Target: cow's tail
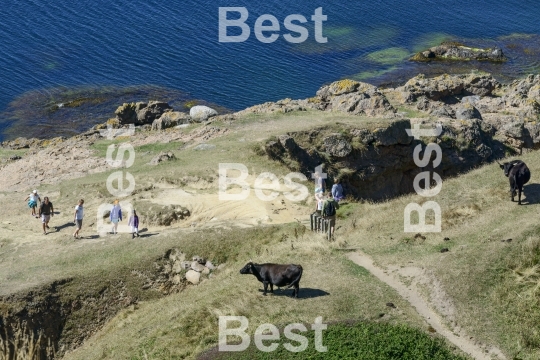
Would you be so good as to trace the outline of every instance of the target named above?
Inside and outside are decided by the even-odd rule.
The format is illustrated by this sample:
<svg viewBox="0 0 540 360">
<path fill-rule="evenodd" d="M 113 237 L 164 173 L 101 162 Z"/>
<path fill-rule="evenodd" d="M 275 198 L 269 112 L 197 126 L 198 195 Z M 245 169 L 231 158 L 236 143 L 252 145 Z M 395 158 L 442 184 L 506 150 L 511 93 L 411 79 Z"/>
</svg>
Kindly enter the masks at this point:
<svg viewBox="0 0 540 360">
<path fill-rule="evenodd" d="M 287 288 L 291 288 L 292 287 L 300 281 L 303 271 L 303 269 L 301 265 L 297 265 L 300 271 L 298 275 L 291 283 Z"/>
</svg>

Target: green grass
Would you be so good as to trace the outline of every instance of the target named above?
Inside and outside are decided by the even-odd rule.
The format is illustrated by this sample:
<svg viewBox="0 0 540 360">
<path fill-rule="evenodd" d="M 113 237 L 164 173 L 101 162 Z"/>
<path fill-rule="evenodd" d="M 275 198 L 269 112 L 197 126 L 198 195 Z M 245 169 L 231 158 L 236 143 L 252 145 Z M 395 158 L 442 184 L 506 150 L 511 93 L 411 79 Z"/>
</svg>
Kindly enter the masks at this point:
<svg viewBox="0 0 540 360">
<path fill-rule="evenodd" d="M 15 156 L 24 156 L 28 150 L 29 149 L 21 149 L 15 150 L 4 148 L 0 148 L 0 161 L 4 160 L 8 160 L 10 157 Z"/>
<path fill-rule="evenodd" d="M 81 244 L 60 236 L 37 239 L 27 227 L 19 229 L 23 243 L 7 234 L 0 244 L 0 268 L 5 275 L 0 288 L 5 292 L 68 277 L 75 279 L 63 289 L 64 299 L 69 300 L 86 291 L 92 293 L 120 279 L 141 301 L 138 309 L 124 309 L 76 351 L 67 355 L 66 359 L 140 359 L 194 358 L 217 344 L 217 319 L 219 315 L 247 315 L 254 329 L 262 323 L 286 324 L 292 322 L 311 323 L 315 314 L 334 324 L 329 332 L 328 344 L 336 348 L 346 343 L 344 328 L 381 341 L 360 344 L 366 352 L 369 346 L 410 351 L 414 340 L 416 349 L 448 351 L 424 329 L 425 324 L 408 302 L 367 272 L 344 258 L 342 248 L 360 248 L 382 266 L 419 267 L 438 279 L 455 308 L 455 322 L 477 341 L 500 347 L 509 358 L 538 359 L 540 314 L 537 291 L 539 259 L 538 201 L 521 206 L 509 201 L 507 180 L 497 165 L 487 165 L 460 177 L 445 179 L 441 193 L 432 199 L 440 203 L 443 213 L 443 233 L 425 234 L 425 241 L 413 241 L 414 235 L 403 233 L 403 210 L 408 203 L 426 201 L 415 193 L 379 203 L 350 203 L 339 209 L 336 242 L 329 243 L 319 235 L 309 232 L 296 240 L 294 233 L 297 223 L 241 229 L 230 226 L 213 229 L 168 228 L 151 230 L 157 234 L 142 241 L 132 241 L 126 237 L 98 239 Z M 149 185 L 172 184 L 182 189 L 182 176 L 196 176 L 209 181 L 200 192 L 215 192 L 218 163 L 235 162 L 246 164 L 252 176 L 267 170 L 281 176 L 289 172 L 282 164 L 270 160 L 255 151 L 255 146 L 273 136 L 318 128 L 334 132 L 347 127 L 380 128 L 392 120 L 347 116 L 330 113 L 299 112 L 285 115 L 251 115 L 228 124 L 217 122 L 211 125 L 230 130 L 224 136 L 206 141 L 217 147 L 209 151 L 195 151 L 192 144 L 176 142 L 138 146 L 136 163 L 129 170 L 137 180 L 136 189 Z M 197 254 L 227 265 L 225 269 L 197 286 L 188 287 L 184 292 L 164 297 L 153 297 L 138 288 L 140 280 L 131 277 L 131 270 L 153 266 L 153 261 L 175 246 L 190 256 Z M 312 294 L 296 301 L 279 294 L 263 297 L 258 290 L 262 287 L 253 276 L 240 276 L 238 270 L 250 259 L 259 262 L 301 263 L 305 270 L 299 294 Z M 41 187 L 42 191 L 57 192 L 54 203 L 62 213 L 56 221 L 64 221 L 63 213 L 71 210 L 77 198 L 86 197 L 88 205 L 88 223 L 95 220 L 94 209 L 97 204 L 114 200 L 105 187 L 109 171 Z M 540 161 L 536 152 L 521 156 L 532 170 L 531 185 L 540 183 Z M 151 166 L 146 164 L 156 152 L 173 150 L 178 160 Z M 128 140 L 119 139 L 114 141 L 101 140 L 92 145 L 98 155 L 104 157 L 108 145 Z M 1 215 L 10 220 L 22 214 L 8 206 Z M 83 315 L 69 324 L 70 330 L 93 319 Z M 5 194 L 5 203 L 14 202 L 21 194 Z M 359 348 L 343 348 L 342 359 Z M 534 198 L 534 186 L 525 190 L 526 197 Z M 393 302 L 399 310 L 388 309 L 386 302 Z M 350 320 L 362 321 L 351 325 L 339 323 Z M 442 246 L 450 249 L 449 253 L 440 254 Z M 513 238 L 510 244 L 499 240 Z M 188 131 L 198 131 L 201 127 L 195 126 Z M 377 338 L 377 331 L 388 336 Z M 311 208 L 311 202 L 299 205 Z"/>
<path fill-rule="evenodd" d="M 307 333 L 296 332 L 308 338 L 308 346 L 306 350 L 301 352 L 291 352 L 285 348 L 283 344 L 290 344 L 295 347 L 301 344 L 287 339 L 280 330 L 280 341 L 266 341 L 262 343 L 266 346 L 275 343 L 279 344 L 276 350 L 272 352 L 259 351 L 254 343 L 253 337 L 249 347 L 246 351 L 237 353 L 214 352 L 215 356 L 203 356 L 202 359 L 212 359 L 221 360 L 232 359 L 236 360 L 295 359 L 337 359 L 388 360 L 398 359 L 403 360 L 463 360 L 467 358 L 452 353 L 443 341 L 416 329 L 401 325 L 394 325 L 382 322 L 357 322 L 353 323 L 341 323 L 329 325 L 327 329 L 322 332 L 322 344 L 327 347 L 327 352 L 319 352 L 315 346 L 315 332 L 310 330 L 310 325 L 306 323 Z"/>
<path fill-rule="evenodd" d="M 77 351 L 66 355 L 66 359 L 89 359 L 102 357 L 120 359 L 142 359 L 194 358 L 200 353 L 217 345 L 218 315 L 235 315 L 249 317 L 251 334 L 257 326 L 264 323 L 285 324 L 292 322 L 311 323 L 315 316 L 322 316 L 325 322 L 355 320 L 378 321 L 383 313 L 385 322 L 392 324 L 406 324 L 420 330 L 422 323 L 412 309 L 391 289 L 381 284 L 363 268 L 357 266 L 337 253 L 333 252 L 325 240 L 310 233 L 294 241 L 295 247 L 291 250 L 290 241 L 281 241 L 284 234 L 293 239 L 294 224 L 290 226 L 280 226 L 195 233 L 173 244 L 175 234 L 171 232 L 169 237 L 159 239 L 160 248 L 166 243 L 185 251 L 188 256 L 195 254 L 207 256 L 217 262 L 226 261 L 226 269 L 198 286 L 190 286 L 181 293 L 150 301 L 140 303 L 139 310 L 124 310 L 103 328 L 100 336 L 91 338 Z M 268 261 L 291 262 L 303 264 L 304 274 L 300 287 L 300 299 L 295 300 L 287 297 L 291 290 L 276 290 L 276 294 L 263 297 L 259 290 L 262 286 L 252 275 L 239 275 L 239 270 L 250 258 L 257 262 Z M 402 311 L 390 311 L 385 304 L 388 300 L 394 302 Z M 118 244 L 118 250 L 125 248 L 125 244 Z M 96 253 L 96 258 L 104 256 Z"/>
</svg>

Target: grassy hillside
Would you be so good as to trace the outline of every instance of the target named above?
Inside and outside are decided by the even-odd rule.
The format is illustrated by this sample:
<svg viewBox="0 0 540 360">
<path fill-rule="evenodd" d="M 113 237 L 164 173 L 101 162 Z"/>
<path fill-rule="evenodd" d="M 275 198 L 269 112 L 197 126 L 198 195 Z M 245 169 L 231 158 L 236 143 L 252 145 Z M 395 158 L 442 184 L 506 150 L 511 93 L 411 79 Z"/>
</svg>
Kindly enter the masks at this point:
<svg viewBox="0 0 540 360">
<path fill-rule="evenodd" d="M 259 155 L 253 150 L 260 142 L 272 136 L 319 126 L 337 126 L 341 123 L 355 123 L 364 126 L 378 126 L 388 121 L 326 114 L 315 116 L 308 112 L 299 114 L 251 116 L 233 123 L 215 123 L 211 125 L 228 131 L 223 136 L 205 141 L 215 148 L 197 151 L 190 142 L 146 143 L 140 138 L 114 140 L 118 143 L 130 140 L 136 148 L 136 163 L 127 170 L 135 176 L 138 189 L 148 189 L 128 197 L 135 204 L 146 201 L 157 204 L 193 202 L 192 218 L 169 227 L 149 227 L 145 238 L 132 241 L 128 235 L 99 238 L 92 233 L 97 205 L 114 200 L 104 185 L 112 170 L 44 187 L 40 192 L 50 194 L 59 212 L 54 221 L 57 226 L 70 222 L 72 208 L 78 198 L 85 197 L 87 213 L 82 241 L 73 241 L 67 226 L 45 238 L 26 223 L 26 209 L 2 210 L 3 221 L 0 243 L 0 293 L 6 294 L 62 278 L 75 278 L 63 295 L 67 300 L 75 289 L 97 289 L 105 282 L 121 279 L 134 289 L 143 284 L 132 275 L 132 270 L 152 267 L 154 261 L 171 248 L 180 248 L 188 257 L 200 254 L 226 267 L 197 286 L 187 286 L 183 292 L 164 296 L 137 289 L 139 304 L 124 309 L 75 351 L 67 354 L 65 359 L 193 359 L 217 344 L 218 316 L 223 315 L 243 315 L 250 319 L 249 334 L 260 324 L 271 323 L 281 326 L 294 322 L 309 324 L 320 315 L 326 322 L 339 323 L 328 334 L 328 340 L 337 348 L 347 340 L 345 334 L 357 332 L 360 339 L 371 331 L 390 334 L 378 346 L 434 349 L 448 357 L 463 355 L 431 330 L 411 305 L 394 290 L 346 258 L 347 252 L 358 249 L 372 257 L 379 266 L 399 275 L 405 284 L 412 281 L 406 270 L 419 269 L 426 280 L 420 285 L 423 293 L 452 328 L 460 328 L 480 343 L 498 346 L 509 358 L 534 359 L 540 357 L 540 309 L 538 305 L 540 270 L 540 226 L 537 221 L 540 209 L 540 160 L 535 152 L 522 156 L 532 170 L 532 180 L 526 187 L 524 206 L 509 201 L 507 180 L 497 165 L 488 165 L 456 178 L 444 181 L 442 192 L 434 198 L 442 207 L 443 233 L 424 235 L 425 239 L 403 232 L 403 210 L 408 203 L 426 201 L 415 194 L 380 203 L 350 203 L 339 210 L 336 242 L 327 242 L 322 235 L 308 232 L 303 236 L 295 236 L 301 227 L 296 218 L 307 224 L 307 216 L 313 209 L 313 201 L 281 205 L 282 194 L 271 204 L 263 204 L 252 198 L 238 204 L 223 204 L 217 200 L 217 169 L 220 162 L 235 162 L 247 165 L 252 180 L 261 172 L 268 171 L 283 176 L 289 172 L 284 166 Z M 260 285 L 253 276 L 238 274 L 249 258 L 256 262 L 300 263 L 304 269 L 299 300 L 288 299 L 289 289 L 263 298 Z M 160 151 L 172 151 L 177 158 L 154 167 L 146 164 Z M 101 140 L 92 145 L 98 155 L 102 157 L 111 141 Z M 21 194 L 2 193 L 5 202 L 20 202 Z M 354 331 L 344 331 L 342 320 L 359 324 Z M 201 130 L 201 125 L 183 130 L 187 134 Z M 337 356 L 352 356 L 344 349 Z M 263 221 L 257 217 L 267 213 L 269 218 Z M 193 196 L 180 195 L 179 188 Z M 407 344 L 404 339 L 417 339 Z"/>
</svg>

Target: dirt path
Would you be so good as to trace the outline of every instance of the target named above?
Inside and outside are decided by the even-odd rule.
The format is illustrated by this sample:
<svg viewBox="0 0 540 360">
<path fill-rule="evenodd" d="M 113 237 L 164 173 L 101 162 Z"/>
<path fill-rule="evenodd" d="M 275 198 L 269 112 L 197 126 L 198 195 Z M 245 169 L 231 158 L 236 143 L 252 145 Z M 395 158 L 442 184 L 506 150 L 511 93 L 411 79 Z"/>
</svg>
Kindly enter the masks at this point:
<svg viewBox="0 0 540 360">
<path fill-rule="evenodd" d="M 410 267 L 401 272 L 397 268 L 385 270 L 373 264 L 373 260 L 366 255 L 358 251 L 348 255 L 349 259 L 358 265 L 363 267 L 379 279 L 397 291 L 399 295 L 408 301 L 433 329 L 463 351 L 478 360 L 507 359 L 498 348 L 483 346 L 477 343 L 460 328 L 449 329 L 444 323 L 443 320 L 437 312 L 433 310 L 432 305 L 438 308 L 437 304 L 431 304 L 422 297 L 417 286 L 419 282 L 413 280 L 410 286 L 406 285 L 394 275 L 388 272 L 394 272 L 398 275 L 415 278 L 422 275 L 422 269 Z M 452 311 L 449 307 L 448 300 L 446 300 L 446 306 L 441 306 L 447 310 L 442 313 L 448 317 Z M 442 289 L 439 286 L 435 291 L 436 298 L 441 298 Z"/>
</svg>

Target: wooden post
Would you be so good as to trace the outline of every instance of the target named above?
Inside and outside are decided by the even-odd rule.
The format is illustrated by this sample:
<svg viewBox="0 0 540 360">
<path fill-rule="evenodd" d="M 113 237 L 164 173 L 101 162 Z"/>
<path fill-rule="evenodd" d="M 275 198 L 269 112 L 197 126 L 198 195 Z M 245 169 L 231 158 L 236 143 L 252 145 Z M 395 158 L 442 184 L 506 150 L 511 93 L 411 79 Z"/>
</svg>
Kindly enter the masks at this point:
<svg viewBox="0 0 540 360">
<path fill-rule="evenodd" d="M 327 219 L 329 220 L 325 220 L 327 221 L 328 233 L 328 241 L 332 240 L 331 239 L 331 226 L 330 224 L 331 220 Z"/>
<path fill-rule="evenodd" d="M 311 227 L 311 231 L 315 230 L 314 229 L 314 217 L 316 214 L 317 213 L 312 213 L 310 216 Z"/>
</svg>

